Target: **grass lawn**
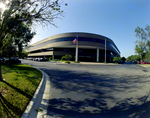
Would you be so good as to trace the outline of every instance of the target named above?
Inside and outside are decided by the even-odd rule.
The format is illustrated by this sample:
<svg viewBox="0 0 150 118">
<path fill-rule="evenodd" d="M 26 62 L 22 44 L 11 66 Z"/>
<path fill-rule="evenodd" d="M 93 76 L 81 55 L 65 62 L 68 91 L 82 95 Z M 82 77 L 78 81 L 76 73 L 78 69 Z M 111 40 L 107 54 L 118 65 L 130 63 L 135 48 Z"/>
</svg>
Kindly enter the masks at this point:
<svg viewBox="0 0 150 118">
<path fill-rule="evenodd" d="M 20 118 L 22 115 L 25 109 L 32 97 L 35 91 L 39 84 L 42 77 L 42 73 L 36 69 L 31 67 L 32 66 L 26 65 L 21 64 L 19 65 L 11 65 L 13 66 L 2 65 L 2 73 L 3 77 L 5 80 L 4 82 L 0 82 L 0 118 Z"/>
</svg>

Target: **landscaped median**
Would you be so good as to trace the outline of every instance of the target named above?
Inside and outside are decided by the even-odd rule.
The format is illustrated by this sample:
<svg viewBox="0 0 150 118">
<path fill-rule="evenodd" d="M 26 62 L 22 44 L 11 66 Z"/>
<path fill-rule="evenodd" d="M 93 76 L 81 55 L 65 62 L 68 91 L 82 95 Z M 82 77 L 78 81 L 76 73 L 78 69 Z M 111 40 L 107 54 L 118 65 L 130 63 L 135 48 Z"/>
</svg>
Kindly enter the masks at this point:
<svg viewBox="0 0 150 118">
<path fill-rule="evenodd" d="M 35 92 L 40 82 L 42 77 L 42 73 L 38 70 L 28 65 L 11 65 L 13 66 L 2 65 L 2 73 L 3 77 L 5 80 L 4 82 L 0 82 L 0 117 L 8 118 L 9 117 L 16 118 L 20 118 L 22 115 L 27 106 Z"/>
</svg>

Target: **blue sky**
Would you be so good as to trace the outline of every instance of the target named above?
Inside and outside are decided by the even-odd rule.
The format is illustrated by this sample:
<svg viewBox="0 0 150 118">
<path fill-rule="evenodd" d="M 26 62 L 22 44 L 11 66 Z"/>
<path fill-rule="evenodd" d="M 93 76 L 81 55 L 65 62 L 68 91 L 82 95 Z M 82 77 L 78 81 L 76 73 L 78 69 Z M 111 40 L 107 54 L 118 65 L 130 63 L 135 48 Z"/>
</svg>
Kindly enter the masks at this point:
<svg viewBox="0 0 150 118">
<path fill-rule="evenodd" d="M 55 22 L 58 27 L 58 28 L 51 26 L 43 28 L 44 27 L 38 26 L 36 28 L 36 36 L 32 39 L 31 44 L 54 35 L 57 34 L 71 32 L 84 32 L 93 33 L 105 36 L 113 40 L 114 42 L 117 46 L 121 53 L 121 56 L 127 57 L 131 55 L 135 54 L 134 48 L 135 46 L 135 42 L 138 38 L 135 37 L 135 33 L 134 31 L 137 26 L 142 27 L 140 28 L 145 28 L 146 25 L 150 25 L 150 0 L 62 0 L 65 1 L 63 2 L 68 4 L 68 6 L 62 5 L 62 9 L 65 13 L 65 17 L 62 18 L 62 20 L 58 19 L 55 20 Z"/>
</svg>

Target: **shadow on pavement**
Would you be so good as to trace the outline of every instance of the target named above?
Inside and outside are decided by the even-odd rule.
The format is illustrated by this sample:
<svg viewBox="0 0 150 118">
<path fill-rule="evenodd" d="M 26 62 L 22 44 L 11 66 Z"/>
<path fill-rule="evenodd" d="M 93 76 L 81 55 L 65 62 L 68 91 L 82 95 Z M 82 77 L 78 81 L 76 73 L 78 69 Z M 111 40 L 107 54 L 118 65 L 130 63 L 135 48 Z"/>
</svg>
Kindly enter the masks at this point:
<svg viewBox="0 0 150 118">
<path fill-rule="evenodd" d="M 86 73 L 69 71 L 56 70 L 56 69 L 51 70 L 41 69 L 43 70 L 50 76 L 51 80 L 52 87 L 57 88 L 55 89 L 60 89 L 64 92 L 61 94 L 64 94 L 72 92 L 76 92 L 80 94 L 81 95 L 88 95 L 91 97 L 87 98 L 82 98 L 82 100 L 76 100 L 69 98 L 54 98 L 50 100 L 49 105 L 48 111 L 48 115 L 55 117 L 62 117 L 66 118 L 66 117 L 70 118 L 74 117 L 78 118 L 82 117 L 89 118 L 87 117 L 102 118 L 118 118 L 116 117 L 123 118 L 132 118 L 139 117 L 137 118 L 147 117 L 145 118 L 150 117 L 150 112 L 149 114 L 150 107 L 150 103 L 148 99 L 149 95 L 145 91 L 145 95 L 141 97 L 137 98 L 131 97 L 127 97 L 122 99 L 118 99 L 111 94 L 115 91 L 116 93 L 114 94 L 120 93 L 125 94 L 126 92 L 130 93 L 131 92 L 135 92 L 142 87 L 142 84 L 146 83 L 150 83 L 150 79 L 140 79 L 144 77 L 143 76 L 135 75 L 119 75 L 115 77 L 114 75 L 108 74 L 110 75 L 104 74 L 99 75 L 87 72 Z M 107 104 L 108 99 L 114 102 L 115 104 L 110 107 L 108 103 Z"/>
<path fill-rule="evenodd" d="M 150 76 L 145 68 L 134 64 L 114 65 L 110 66 L 104 65 L 106 66 L 89 66 L 87 65 L 83 67 L 79 65 L 64 65 L 66 66 L 60 65 L 49 65 L 49 63 L 43 64 L 35 66 L 45 71 L 50 77 L 51 81 L 51 85 L 56 91 L 56 95 L 59 90 L 59 94 L 63 94 L 58 96 L 54 95 L 49 101 L 45 100 L 47 102 L 49 102 L 49 106 L 47 114 L 51 117 L 74 118 L 113 118 L 148 118 L 150 115 L 150 102 L 149 93 L 145 93 L 149 90 Z M 118 73 L 107 73 L 103 72 L 109 70 L 109 67 L 112 71 L 116 69 L 122 74 L 115 75 Z M 97 73 L 89 73 L 91 72 L 87 70 L 91 70 L 94 68 Z M 135 72 L 131 74 L 132 68 Z M 144 90 L 142 90 L 146 83 L 146 86 Z M 130 74 L 126 73 L 126 69 L 127 70 Z M 104 71 L 99 74 L 98 73 L 100 71 Z M 78 99 L 73 98 L 77 96 Z M 86 70 L 86 72 L 81 70 Z M 109 104 L 112 102 L 114 104 Z M 78 71 L 78 67 L 80 68 Z M 45 114 L 43 117 L 47 115 Z M 142 93 L 140 91 L 141 89 Z M 143 74 L 138 74 L 141 73 Z"/>
<path fill-rule="evenodd" d="M 74 101 L 68 98 L 64 99 L 53 99 L 50 101 L 50 105 L 48 109 L 48 115 L 53 116 L 51 117 L 74 118 L 95 118 L 149 118 L 150 116 L 149 109 L 150 111 L 150 102 L 147 102 L 143 104 L 139 105 L 136 104 L 134 105 L 128 103 L 132 98 L 125 99 L 117 103 L 116 104 L 113 108 L 109 109 L 108 110 L 105 101 L 99 102 L 95 99 L 96 100 L 90 100 L 86 99 L 85 101 Z M 91 114 L 91 112 L 87 110 L 83 112 L 82 112 L 78 109 L 84 109 L 84 107 L 95 107 L 99 110 L 94 110 Z M 100 105 L 104 104 L 103 105 L 103 106 Z"/>
</svg>

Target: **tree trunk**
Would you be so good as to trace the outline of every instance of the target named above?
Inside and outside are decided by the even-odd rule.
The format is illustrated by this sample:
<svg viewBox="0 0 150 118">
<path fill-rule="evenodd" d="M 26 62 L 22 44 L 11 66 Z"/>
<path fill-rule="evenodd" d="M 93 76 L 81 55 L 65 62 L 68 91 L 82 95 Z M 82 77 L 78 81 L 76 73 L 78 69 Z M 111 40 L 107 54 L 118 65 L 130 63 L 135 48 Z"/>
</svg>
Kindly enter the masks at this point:
<svg viewBox="0 0 150 118">
<path fill-rule="evenodd" d="M 9 53 L 9 66 L 11 66 L 11 57 Z"/>
<path fill-rule="evenodd" d="M 0 61 L 0 81 L 3 81 L 2 73 L 1 66 L 1 59 Z M 2 56 L 2 51 L 0 54 L 0 60 Z M 0 48 L 0 50 L 1 50 L 1 49 Z"/>
<path fill-rule="evenodd" d="M 1 66 L 1 61 L 0 63 L 0 81 L 3 81 L 2 73 Z"/>
<path fill-rule="evenodd" d="M 20 43 L 18 44 L 19 52 L 19 57 L 22 58 L 22 43 Z"/>
</svg>

